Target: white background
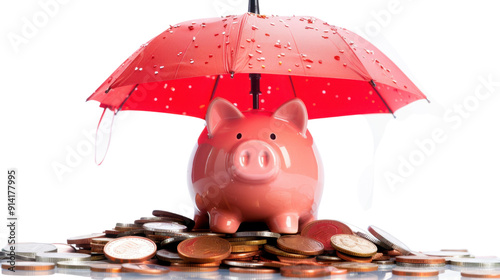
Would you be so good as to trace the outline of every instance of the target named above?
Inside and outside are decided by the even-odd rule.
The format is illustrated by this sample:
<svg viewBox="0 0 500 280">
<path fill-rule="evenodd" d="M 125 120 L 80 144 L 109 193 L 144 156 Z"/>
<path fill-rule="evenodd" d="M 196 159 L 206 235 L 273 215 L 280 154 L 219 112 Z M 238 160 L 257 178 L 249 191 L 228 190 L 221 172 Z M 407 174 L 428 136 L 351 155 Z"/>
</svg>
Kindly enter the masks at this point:
<svg viewBox="0 0 500 280">
<path fill-rule="evenodd" d="M 261 14 L 313 15 L 330 23 L 358 32 L 392 58 L 428 97 L 432 103 L 421 102 L 398 111 L 394 120 L 391 116 L 354 116 L 309 121 L 309 127 L 322 157 L 325 171 L 325 185 L 319 218 L 341 220 L 362 228 L 375 225 L 389 232 L 417 251 L 466 248 L 476 256 L 500 256 L 499 196 L 500 144 L 500 75 L 499 4 L 494 1 L 413 1 L 406 0 L 348 1 L 291 1 L 261 0 Z M 244 13 L 248 3 L 242 0 L 152 1 L 60 1 L 50 15 L 39 5 L 50 1 L 11 1 L 0 3 L 0 38 L 1 120 L 0 171 L 14 166 L 18 171 L 18 242 L 64 242 L 69 237 L 111 229 L 118 222 L 131 222 L 138 218 L 151 215 L 152 210 L 161 209 L 191 216 L 193 211 L 186 183 L 189 157 L 204 124 L 203 119 L 147 112 L 120 112 L 117 117 L 107 158 L 100 167 L 94 163 L 93 144 L 86 135 L 94 133 L 101 111 L 97 102 L 85 102 L 86 98 L 138 47 L 173 24 L 192 19 Z M 0 192 L 0 216 L 7 224 L 6 183 L 2 183 L 4 190 Z M 441 131 L 445 140 L 440 143 L 428 144 L 435 130 Z M 0 244 L 6 244 L 8 232 L 6 226 L 0 226 Z M 29 34 L 22 35 L 28 21 L 36 25 Z M 481 83 L 481 79 L 497 83 L 489 90 Z M 401 181 L 387 182 L 387 174 L 400 177 Z M 25 38 L 17 45 L 10 41 L 13 36 Z M 455 111 L 465 104 L 465 117 Z M 53 166 L 67 166 L 58 175 Z M 483 93 L 481 100 L 474 96 L 475 92 Z M 418 142 L 425 142 L 424 148 L 419 148 Z"/>
</svg>

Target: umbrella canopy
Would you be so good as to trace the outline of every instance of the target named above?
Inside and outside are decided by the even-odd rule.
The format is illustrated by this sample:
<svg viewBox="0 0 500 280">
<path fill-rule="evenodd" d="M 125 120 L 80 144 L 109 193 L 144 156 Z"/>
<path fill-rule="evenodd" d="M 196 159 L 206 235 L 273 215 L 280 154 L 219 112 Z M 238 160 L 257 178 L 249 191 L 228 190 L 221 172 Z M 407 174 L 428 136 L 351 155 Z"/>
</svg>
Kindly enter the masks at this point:
<svg viewBox="0 0 500 280">
<path fill-rule="evenodd" d="M 209 103 L 216 97 L 222 97 L 233 103 L 242 111 L 252 109 L 252 99 L 249 95 L 251 85 L 248 74 L 259 73 L 262 93 L 258 98 L 260 110 L 273 111 L 285 102 L 298 96 L 306 105 L 310 119 L 359 114 L 382 113 L 392 113 L 408 103 L 427 98 L 393 62 L 373 45 L 354 33 L 312 17 L 293 16 L 289 17 L 267 16 L 247 13 L 242 15 L 195 20 L 174 25 L 142 46 L 119 67 L 88 99 L 99 101 L 102 107 L 114 110 L 140 110 L 180 114 L 204 118 Z"/>
</svg>

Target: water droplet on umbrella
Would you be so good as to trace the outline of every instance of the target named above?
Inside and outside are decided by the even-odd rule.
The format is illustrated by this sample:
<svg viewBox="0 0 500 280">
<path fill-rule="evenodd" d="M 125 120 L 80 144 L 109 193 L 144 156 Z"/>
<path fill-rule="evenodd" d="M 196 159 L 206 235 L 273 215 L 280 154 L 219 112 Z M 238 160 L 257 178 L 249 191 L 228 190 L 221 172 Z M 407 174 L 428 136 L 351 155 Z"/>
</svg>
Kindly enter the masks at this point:
<svg viewBox="0 0 500 280">
<path fill-rule="evenodd" d="M 158 67 L 161 69 L 162 69 L 165 67 L 163 66 Z"/>
<path fill-rule="evenodd" d="M 171 87 L 171 91 L 175 91 L 175 88 L 173 87 Z M 173 98 L 168 99 L 171 101 L 172 99 Z"/>
<path fill-rule="evenodd" d="M 140 68 L 136 67 L 135 66 L 135 70 L 138 70 Z"/>
<path fill-rule="evenodd" d="M 156 68 L 157 66 L 158 65 L 154 65 L 153 68 Z"/>
<path fill-rule="evenodd" d="M 251 39 L 246 39 L 246 41 L 250 43 L 251 41 Z"/>
<path fill-rule="evenodd" d="M 158 73 L 158 71 L 155 71 L 154 74 L 157 75 Z"/>
<path fill-rule="evenodd" d="M 154 101 L 157 101 L 157 98 L 155 96 Z"/>
<path fill-rule="evenodd" d="M 397 81 L 396 80 L 392 80 L 393 83 L 397 84 Z"/>
<path fill-rule="evenodd" d="M 407 89 L 407 87 L 408 86 L 404 85 L 404 88 Z"/>
<path fill-rule="evenodd" d="M 311 65 L 306 65 L 306 68 L 310 69 L 311 67 Z"/>
<path fill-rule="evenodd" d="M 275 23 L 271 22 L 270 21 L 270 25 L 275 26 Z"/>
<path fill-rule="evenodd" d="M 347 97 L 347 98 L 350 102 L 351 98 L 351 97 Z"/>
<path fill-rule="evenodd" d="M 216 33 L 215 32 L 214 36 L 218 36 L 220 34 Z"/>
<path fill-rule="evenodd" d="M 326 90 L 322 90 L 322 94 L 326 94 Z"/>
<path fill-rule="evenodd" d="M 340 96 L 336 95 L 335 94 L 335 98 L 338 98 Z"/>
<path fill-rule="evenodd" d="M 168 32 L 172 34 L 173 32 L 174 31 L 170 31 Z"/>
<path fill-rule="evenodd" d="M 168 109 L 169 109 L 169 105 L 166 105 L 165 108 Z"/>
<path fill-rule="evenodd" d="M 302 53 L 303 54 L 299 54 L 303 57 L 307 57 L 307 55 Z"/>
<path fill-rule="evenodd" d="M 261 44 L 260 46 L 258 43 L 257 48 L 261 48 Z"/>
<path fill-rule="evenodd" d="M 222 35 L 225 35 L 227 33 L 224 31 L 223 30 Z M 226 24 L 224 27 L 226 27 L 228 25 Z"/>
<path fill-rule="evenodd" d="M 208 64 L 208 61 L 205 61 L 205 64 Z"/>
<path fill-rule="evenodd" d="M 262 65 L 262 68 L 265 68 L 265 65 Z"/>
<path fill-rule="evenodd" d="M 336 60 L 340 60 L 340 56 L 335 56 L 334 59 Z"/>
<path fill-rule="evenodd" d="M 267 94 L 270 94 L 272 92 L 269 90 L 268 89 Z"/>
<path fill-rule="evenodd" d="M 291 72 L 292 70 L 293 69 L 288 69 L 288 72 Z"/>
<path fill-rule="evenodd" d="M 209 58 L 213 57 L 213 54 L 209 54 Z"/>
<path fill-rule="evenodd" d="M 254 55 L 252 54 L 248 54 L 248 55 L 251 59 Z"/>
<path fill-rule="evenodd" d="M 323 61 L 322 60 L 318 60 L 318 63 L 321 64 L 322 64 Z"/>
<path fill-rule="evenodd" d="M 221 45 L 219 43 L 218 48 L 221 48 Z"/>
<path fill-rule="evenodd" d="M 354 43 L 355 42 L 351 41 L 350 40 L 349 45 L 354 45 Z"/>
<path fill-rule="evenodd" d="M 282 61 L 279 61 L 279 65 L 282 65 Z"/>
<path fill-rule="evenodd" d="M 255 50 L 257 53 L 262 54 L 262 51 L 260 50 Z"/>
<path fill-rule="evenodd" d="M 299 64 L 295 64 L 296 68 L 297 67 L 301 66 Z"/>
<path fill-rule="evenodd" d="M 261 103 L 265 103 L 265 100 L 263 99 L 260 100 Z"/>
<path fill-rule="evenodd" d="M 190 30 L 193 30 L 194 28 L 194 26 L 188 26 L 189 31 Z"/>
<path fill-rule="evenodd" d="M 143 69 L 144 68 L 139 68 L 139 71 L 142 71 Z"/>
<path fill-rule="evenodd" d="M 313 63 L 313 60 L 309 58 L 304 58 L 303 60 L 307 62 Z"/>
<path fill-rule="evenodd" d="M 237 103 L 233 103 L 233 105 L 237 107 L 239 105 Z"/>
<path fill-rule="evenodd" d="M 176 55 L 179 56 L 183 53 L 181 52 L 180 52 Z"/>
<path fill-rule="evenodd" d="M 305 26 L 305 29 L 314 29 L 314 27 L 310 26 Z"/>
<path fill-rule="evenodd" d="M 259 28 L 257 26 L 253 25 L 252 26 L 252 30 L 256 30 Z"/>
<path fill-rule="evenodd" d="M 347 63 L 343 63 L 343 66 L 346 67 L 347 65 Z"/>
<path fill-rule="evenodd" d="M 270 34 L 269 33 L 265 33 L 265 36 L 270 36 Z"/>
<path fill-rule="evenodd" d="M 344 53 L 344 50 L 339 50 L 340 53 Z"/>
<path fill-rule="evenodd" d="M 284 57 L 285 55 L 285 53 L 280 53 L 280 55 Z"/>
<path fill-rule="evenodd" d="M 193 64 L 194 62 L 194 60 L 192 58 L 190 61 L 190 64 Z"/>
<path fill-rule="evenodd" d="M 196 39 L 197 38 L 193 36 L 192 40 L 195 41 Z"/>
<path fill-rule="evenodd" d="M 322 38 L 327 39 L 330 37 L 323 35 Z"/>
<path fill-rule="evenodd" d="M 377 59 L 373 60 L 376 62 L 374 63 L 379 63 L 381 62 Z"/>
<path fill-rule="evenodd" d="M 391 72 L 390 69 L 386 69 L 387 72 Z"/>
</svg>

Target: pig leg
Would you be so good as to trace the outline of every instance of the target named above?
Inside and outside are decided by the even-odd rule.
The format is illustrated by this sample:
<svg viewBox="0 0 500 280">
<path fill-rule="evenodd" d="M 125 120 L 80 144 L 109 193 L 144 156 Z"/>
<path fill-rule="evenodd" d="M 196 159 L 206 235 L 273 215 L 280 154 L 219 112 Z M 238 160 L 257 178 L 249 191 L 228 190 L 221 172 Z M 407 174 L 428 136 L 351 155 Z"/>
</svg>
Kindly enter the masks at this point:
<svg viewBox="0 0 500 280">
<path fill-rule="evenodd" d="M 241 217 L 234 213 L 228 211 L 224 211 L 219 209 L 217 210 L 212 210 L 210 213 L 210 227 L 211 231 L 215 232 L 224 233 L 235 233 L 239 227 L 241 223 Z"/>
<path fill-rule="evenodd" d="M 298 232 L 298 227 L 299 217 L 297 213 L 285 213 L 269 218 L 267 221 L 267 225 L 272 232 L 291 234 L 294 234 Z"/>
<path fill-rule="evenodd" d="M 208 213 L 205 212 L 203 213 L 195 209 L 195 214 L 194 218 L 195 224 L 194 228 L 197 229 L 205 229 L 209 228 L 209 218 Z"/>
<path fill-rule="evenodd" d="M 315 216 L 309 214 L 305 216 L 302 216 L 299 221 L 299 231 L 302 231 L 303 227 L 310 222 L 316 220 Z"/>
</svg>

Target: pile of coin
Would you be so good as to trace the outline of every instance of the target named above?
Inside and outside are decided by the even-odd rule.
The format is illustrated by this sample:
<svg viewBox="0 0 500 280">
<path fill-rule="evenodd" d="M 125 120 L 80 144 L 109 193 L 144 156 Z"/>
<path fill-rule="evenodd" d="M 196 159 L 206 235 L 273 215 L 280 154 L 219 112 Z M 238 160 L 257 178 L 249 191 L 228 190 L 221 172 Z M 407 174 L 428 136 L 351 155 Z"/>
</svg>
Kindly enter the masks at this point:
<svg viewBox="0 0 500 280">
<path fill-rule="evenodd" d="M 195 224 L 193 220 L 177 214 L 159 210 L 155 210 L 152 217 L 142 217 L 131 223 L 117 223 L 114 227 L 103 232 L 69 238 L 66 245 L 62 244 L 58 245 L 31 243 L 17 244 L 18 268 L 30 271 L 53 271 L 57 264 L 57 272 L 64 273 L 71 270 L 92 273 L 133 273 L 153 275 L 165 274 L 170 271 L 183 272 L 212 272 L 222 268 L 236 275 L 244 273 L 257 274 L 280 274 L 284 277 L 319 277 L 351 273 L 363 273 L 377 271 L 391 272 L 397 276 L 415 276 L 424 277 L 437 275 L 446 269 L 447 264 L 461 271 L 463 275 L 490 276 L 496 273 L 492 268 L 500 268 L 500 259 L 495 258 L 485 259 L 472 258 L 466 250 L 451 250 L 423 253 L 413 251 L 397 239 L 379 228 L 371 226 L 365 231 L 354 226 L 333 220 L 317 220 L 306 224 L 298 234 L 283 235 L 265 230 L 247 230 L 253 226 L 247 224 L 245 229 L 232 234 L 215 233 L 205 229 L 193 229 Z M 472 271 L 483 268 L 491 269 L 489 273 Z M 3 272 L 7 269 L 8 264 L 2 264 Z M 33 262 L 20 263 L 24 260 Z"/>
</svg>

